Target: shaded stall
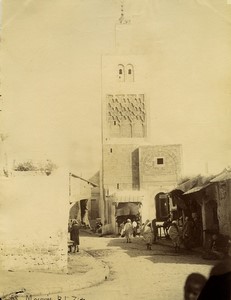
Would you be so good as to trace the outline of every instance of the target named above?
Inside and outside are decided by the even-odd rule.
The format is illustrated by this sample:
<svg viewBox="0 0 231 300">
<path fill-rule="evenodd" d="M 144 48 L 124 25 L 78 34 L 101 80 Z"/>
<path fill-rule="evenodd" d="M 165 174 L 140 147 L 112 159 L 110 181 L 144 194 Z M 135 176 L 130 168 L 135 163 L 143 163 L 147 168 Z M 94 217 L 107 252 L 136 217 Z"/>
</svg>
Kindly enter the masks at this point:
<svg viewBox="0 0 231 300">
<path fill-rule="evenodd" d="M 178 185 L 176 188 L 169 192 L 169 195 L 172 200 L 173 205 L 177 207 L 177 212 L 174 218 L 175 219 L 176 219 L 182 216 L 183 218 L 183 223 L 185 220 L 185 216 L 191 215 L 192 211 L 191 212 L 190 202 L 187 198 L 184 194 L 188 191 L 192 189 L 198 185 L 198 182 L 200 178 L 200 175 L 199 175 L 195 177 L 187 180 L 184 182 Z"/>
<path fill-rule="evenodd" d="M 113 203 L 115 206 L 115 218 L 117 226 L 117 232 L 119 232 L 119 226 L 128 219 L 134 220 L 142 222 L 142 205 L 144 197 L 143 193 L 139 191 L 123 191 L 113 194 Z"/>
<path fill-rule="evenodd" d="M 128 219 L 128 218 L 132 220 L 135 219 L 139 221 L 141 217 L 140 212 L 141 203 L 139 202 L 127 202 L 121 203 L 122 202 L 118 203 L 116 210 L 116 220 L 118 224 L 120 224 Z"/>
<path fill-rule="evenodd" d="M 188 180 L 182 184 L 178 185 L 177 188 L 169 192 L 173 202 L 177 205 L 177 211 L 182 214 L 184 224 L 185 222 L 185 217 L 189 216 L 193 218 L 197 228 L 195 236 L 197 245 L 203 245 L 206 249 L 209 245 L 213 234 L 220 234 L 231 237 L 231 170 L 224 169 L 219 175 L 207 177 L 199 175 L 198 176 Z"/>
<path fill-rule="evenodd" d="M 182 215 L 184 225 L 187 217 L 193 224 L 193 229 L 192 238 L 194 246 L 198 246 L 205 245 L 208 239 L 207 236 L 209 232 L 213 232 L 217 229 L 218 223 L 216 213 L 216 198 L 214 195 L 214 187 L 210 181 L 212 177 L 204 177 L 200 175 L 192 178 L 177 186 L 177 188 L 170 192 L 173 201 L 177 206 L 178 216 Z"/>
<path fill-rule="evenodd" d="M 189 190 L 183 194 L 188 205 L 189 211 L 193 219 L 194 223 L 194 234 L 195 234 L 194 238 L 196 247 L 201 245 L 206 246 L 210 239 L 210 235 L 218 230 L 218 223 L 216 211 L 217 211 L 216 199 L 214 196 L 214 186 L 210 182 L 210 178 L 201 178 L 200 182 L 197 184 L 201 184 Z"/>
</svg>

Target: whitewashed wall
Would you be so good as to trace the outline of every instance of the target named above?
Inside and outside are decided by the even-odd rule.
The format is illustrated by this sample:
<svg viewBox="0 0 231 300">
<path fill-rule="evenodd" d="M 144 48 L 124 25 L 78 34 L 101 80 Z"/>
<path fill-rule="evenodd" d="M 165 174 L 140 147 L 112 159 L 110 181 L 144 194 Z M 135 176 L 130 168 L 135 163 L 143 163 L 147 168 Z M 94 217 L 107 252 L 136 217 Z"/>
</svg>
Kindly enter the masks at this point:
<svg viewBox="0 0 231 300">
<path fill-rule="evenodd" d="M 45 270 L 65 272 L 67 268 L 67 229 L 69 209 L 68 188 L 68 173 L 59 170 L 49 176 L 39 173 L 39 174 L 23 172 L 13 174 L 10 178 L 0 177 L 0 239 L 1 263 L 0 267 L 5 270 L 17 270 L 21 269 L 38 270 Z"/>
</svg>

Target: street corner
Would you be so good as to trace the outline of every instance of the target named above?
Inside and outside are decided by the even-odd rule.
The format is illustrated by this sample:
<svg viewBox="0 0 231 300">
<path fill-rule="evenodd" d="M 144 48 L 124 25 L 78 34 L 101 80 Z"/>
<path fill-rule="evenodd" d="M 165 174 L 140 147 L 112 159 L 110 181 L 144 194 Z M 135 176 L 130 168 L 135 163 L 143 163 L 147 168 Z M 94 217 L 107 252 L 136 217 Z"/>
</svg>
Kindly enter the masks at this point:
<svg viewBox="0 0 231 300">
<path fill-rule="evenodd" d="M 0 298 L 6 300 L 37 300 L 41 299 L 46 300 L 43 295 L 48 295 L 67 292 L 70 291 L 75 291 L 93 286 L 99 284 L 104 281 L 109 277 L 109 268 L 105 263 L 89 254 L 85 250 L 80 250 L 80 252 L 71 254 L 69 256 L 70 268 L 69 266 L 67 274 L 63 274 L 40 272 L 15 272 L 1 271 L 1 273 Z"/>
</svg>

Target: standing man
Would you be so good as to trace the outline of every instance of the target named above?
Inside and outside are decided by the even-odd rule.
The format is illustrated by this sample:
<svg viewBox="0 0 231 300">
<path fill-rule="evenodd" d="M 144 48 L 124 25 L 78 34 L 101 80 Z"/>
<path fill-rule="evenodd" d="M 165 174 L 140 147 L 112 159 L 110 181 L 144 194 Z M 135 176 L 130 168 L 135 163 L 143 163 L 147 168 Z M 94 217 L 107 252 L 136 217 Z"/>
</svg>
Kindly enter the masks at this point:
<svg viewBox="0 0 231 300">
<path fill-rule="evenodd" d="M 129 219 L 127 219 L 127 221 L 124 227 L 125 233 L 125 235 L 127 243 L 131 243 L 131 238 L 133 230 L 131 220 Z"/>
<path fill-rule="evenodd" d="M 137 223 L 135 219 L 134 220 L 132 223 L 133 233 L 133 237 L 135 237 L 137 233 Z"/>
<path fill-rule="evenodd" d="M 151 223 L 148 219 L 144 224 L 142 228 L 142 233 L 144 240 L 145 241 L 147 246 L 147 250 L 151 250 L 151 246 L 153 239 L 153 233 L 151 227 Z"/>
<path fill-rule="evenodd" d="M 176 220 L 172 221 L 169 231 L 169 233 L 170 239 L 171 239 L 174 246 L 175 252 L 179 252 L 180 248 L 180 234 L 178 226 L 176 221 L 174 221 Z"/>
<path fill-rule="evenodd" d="M 71 229 L 70 230 L 70 239 L 74 242 L 73 245 L 74 247 L 73 252 L 76 253 L 74 252 L 79 252 L 79 225 L 78 221 L 74 220 L 73 220 Z"/>
</svg>

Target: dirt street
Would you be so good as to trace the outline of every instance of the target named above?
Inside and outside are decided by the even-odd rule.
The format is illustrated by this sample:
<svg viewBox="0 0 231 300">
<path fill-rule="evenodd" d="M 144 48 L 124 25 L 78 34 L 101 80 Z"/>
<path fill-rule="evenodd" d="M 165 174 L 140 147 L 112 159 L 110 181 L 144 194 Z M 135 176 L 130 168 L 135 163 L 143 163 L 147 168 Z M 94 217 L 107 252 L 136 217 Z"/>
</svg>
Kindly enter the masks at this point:
<svg viewBox="0 0 231 300">
<path fill-rule="evenodd" d="M 67 300 L 97 300 L 102 299 L 107 300 L 122 299 L 144 299 L 149 300 L 153 299 L 160 300 L 169 299 L 174 300 L 183 299 L 183 287 L 185 279 L 190 272 L 198 272 L 207 276 L 211 268 L 212 262 L 203 260 L 197 252 L 182 250 L 179 254 L 174 252 L 173 248 L 168 245 L 159 244 L 153 245 L 152 250 L 147 250 L 142 238 L 137 237 L 132 240 L 132 243 L 126 243 L 126 239 L 119 237 L 115 238 L 111 237 L 98 237 L 94 235 L 86 235 L 81 238 L 81 247 L 94 257 L 103 261 L 109 266 L 110 270 L 109 278 L 105 278 L 105 281 L 100 285 L 78 291 L 74 291 L 75 287 L 73 285 L 73 291 L 57 295 L 52 295 L 52 299 Z M 79 255 L 77 253 L 71 255 Z"/>
</svg>

